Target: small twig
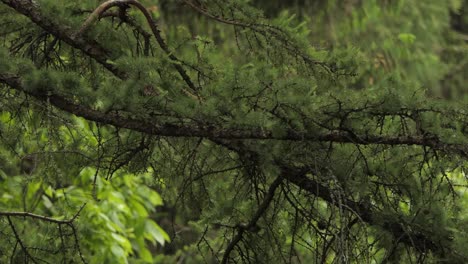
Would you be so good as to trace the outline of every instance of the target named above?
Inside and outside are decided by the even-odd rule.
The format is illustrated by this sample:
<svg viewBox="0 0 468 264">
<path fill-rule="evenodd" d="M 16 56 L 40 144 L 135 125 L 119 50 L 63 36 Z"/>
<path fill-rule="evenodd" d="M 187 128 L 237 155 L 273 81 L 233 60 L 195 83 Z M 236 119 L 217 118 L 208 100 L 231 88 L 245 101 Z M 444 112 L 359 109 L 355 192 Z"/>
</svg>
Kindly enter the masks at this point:
<svg viewBox="0 0 468 264">
<path fill-rule="evenodd" d="M 53 39 L 45 49 L 44 51 L 44 55 L 39 65 L 43 65 L 46 60 L 47 60 L 50 53 L 54 48 L 56 44 L 59 40 L 57 37 L 54 37 Z"/>
<path fill-rule="evenodd" d="M 196 5 L 190 1 L 186 0 L 184 0 L 184 2 L 196 11 L 205 16 L 219 22 L 230 25 L 243 27 L 244 28 L 251 28 L 253 24 L 249 24 L 238 21 L 226 19 L 222 18 L 223 17 L 213 15 L 204 9 Z"/>
<path fill-rule="evenodd" d="M 77 250 L 81 260 L 82 260 L 83 263 L 87 263 L 87 261 L 85 260 L 80 248 L 79 243 L 75 226 L 71 223 L 68 224 L 72 231 L 74 237 L 76 249 Z"/>
<path fill-rule="evenodd" d="M 64 235 L 63 234 L 62 225 L 60 224 L 58 225 L 60 237 L 61 243 L 61 248 L 63 256 L 63 261 L 64 263 L 68 262 L 65 260 L 67 259 L 66 257 L 66 253 L 65 242 L 63 238 Z"/>
<path fill-rule="evenodd" d="M 35 259 L 32 257 L 23 243 L 15 228 L 15 227 L 9 216 L 7 216 L 7 219 L 10 226 L 14 234 L 17 241 L 22 249 L 24 253 L 33 263 L 37 263 Z"/>
<path fill-rule="evenodd" d="M 283 178 L 280 174 L 273 182 L 270 186 L 262 202 L 258 208 L 254 215 L 246 225 L 241 224 L 236 226 L 238 231 L 235 237 L 231 241 L 228 245 L 222 259 L 221 263 L 225 264 L 228 263 L 229 256 L 232 251 L 237 245 L 242 238 L 244 232 L 255 228 L 259 219 L 266 211 L 274 197 L 274 194 L 277 188 L 279 187 L 283 180 Z"/>
<path fill-rule="evenodd" d="M 188 0 L 184 0 L 184 2 L 197 12 L 205 16 L 218 22 L 222 23 L 236 27 L 247 28 L 262 35 L 266 37 L 269 35 L 277 39 L 284 44 L 281 46 L 288 51 L 293 55 L 302 58 L 305 62 L 323 67 L 326 70 L 330 72 L 334 72 L 337 70 L 332 70 L 330 66 L 326 63 L 321 61 L 317 61 L 311 58 L 306 54 L 300 51 L 298 47 L 287 38 L 284 31 L 277 27 L 272 26 L 267 24 L 249 23 L 244 22 L 231 19 L 227 19 L 220 16 L 214 15 L 209 12 L 201 7 Z M 236 41 L 237 43 L 237 36 Z"/>
</svg>

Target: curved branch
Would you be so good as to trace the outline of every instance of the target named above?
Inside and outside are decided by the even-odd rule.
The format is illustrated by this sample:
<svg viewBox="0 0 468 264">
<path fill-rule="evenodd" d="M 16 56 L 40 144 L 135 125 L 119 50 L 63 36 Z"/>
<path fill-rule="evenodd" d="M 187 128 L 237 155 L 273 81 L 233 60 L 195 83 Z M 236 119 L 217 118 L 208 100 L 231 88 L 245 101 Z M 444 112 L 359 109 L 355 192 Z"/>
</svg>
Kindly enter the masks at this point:
<svg viewBox="0 0 468 264">
<path fill-rule="evenodd" d="M 120 18 L 122 22 L 126 23 L 128 25 L 134 29 L 137 33 L 143 36 L 144 40 L 143 54 L 146 56 L 149 56 L 150 50 L 150 43 L 152 35 L 144 29 L 138 24 L 137 25 L 136 21 L 127 16 L 121 16 L 121 14 L 116 14 L 108 12 L 107 12 L 102 16 L 116 17 Z"/>
<path fill-rule="evenodd" d="M 113 7 L 117 6 L 121 8 L 125 8 L 126 3 L 122 3 L 126 1 L 112 0 L 110 0 L 103 3 L 96 8 L 88 17 L 77 32 L 74 35 L 74 37 L 79 37 L 83 35 L 92 25 L 92 24 L 102 16 L 104 12 Z"/>
<path fill-rule="evenodd" d="M 179 60 L 170 50 L 164 39 L 162 37 L 156 23 L 153 19 L 151 15 L 148 11 L 139 1 L 135 0 L 110 0 L 103 3 L 96 8 L 87 19 L 83 24 L 79 30 L 75 35 L 75 37 L 79 37 L 83 35 L 89 28 L 104 12 L 113 7 L 117 6 L 121 8 L 126 8 L 126 5 L 130 5 L 134 6 L 142 12 L 145 17 L 150 28 L 158 44 L 161 48 L 171 60 L 175 62 L 179 62 Z M 184 69 L 177 63 L 173 63 L 174 67 L 182 78 L 192 91 L 196 92 L 198 89 L 193 83 L 188 75 Z"/>
<path fill-rule="evenodd" d="M 42 14 L 38 5 L 34 0 L 0 0 L 3 3 L 14 9 L 18 12 L 29 18 L 31 21 L 59 39 L 73 47 L 80 50 L 103 66 L 117 77 L 124 80 L 128 78 L 127 72 L 120 70 L 116 66 L 109 62 L 109 51 L 104 48 L 97 42 L 89 39 L 83 34 L 94 21 L 105 11 L 114 6 L 121 6 L 127 4 L 136 6 L 144 15 L 159 45 L 172 61 L 179 62 L 178 58 L 171 52 L 161 35 L 159 30 L 151 15 L 142 4 L 134 0 L 111 0 L 103 3 L 92 13 L 84 23 L 78 32 L 72 32 L 69 27 L 56 23 Z M 174 67 L 187 85 L 193 92 L 197 92 L 198 88 L 193 83 L 190 78 L 180 64 L 173 63 Z"/>
<path fill-rule="evenodd" d="M 87 55 L 95 60 L 117 77 L 121 79 L 127 79 L 128 77 L 127 73 L 119 69 L 110 62 L 108 56 L 110 52 L 103 47 L 97 42 L 93 40 L 90 40 L 83 36 L 74 36 L 74 35 L 70 28 L 64 25 L 56 23 L 42 14 L 39 5 L 33 0 L 0 0 L 0 4 L 1 2 L 14 9 L 19 13 L 29 18 L 34 23 L 43 29 L 69 45 L 84 52 Z"/>
</svg>

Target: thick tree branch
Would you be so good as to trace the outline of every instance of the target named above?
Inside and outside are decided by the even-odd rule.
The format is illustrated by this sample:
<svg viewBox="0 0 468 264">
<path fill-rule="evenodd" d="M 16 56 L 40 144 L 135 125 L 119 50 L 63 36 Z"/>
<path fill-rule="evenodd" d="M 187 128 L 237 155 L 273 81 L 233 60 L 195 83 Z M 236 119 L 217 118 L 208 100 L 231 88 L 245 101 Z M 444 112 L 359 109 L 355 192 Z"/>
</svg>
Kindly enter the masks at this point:
<svg viewBox="0 0 468 264">
<path fill-rule="evenodd" d="M 453 144 L 445 143 L 434 137 L 422 135 L 410 136 L 356 135 L 346 131 L 333 131 L 325 133 L 298 132 L 292 129 L 288 129 L 284 135 L 277 135 L 270 130 L 259 127 L 224 127 L 217 124 L 207 123 L 202 124 L 196 123 L 190 123 L 184 124 L 169 122 L 159 121 L 152 119 L 141 119 L 125 117 L 116 113 L 105 113 L 74 102 L 62 96 L 54 94 L 47 95 L 36 91 L 29 91 L 24 89 L 21 77 L 15 75 L 0 73 L 0 83 L 6 84 L 12 88 L 23 92 L 43 102 L 49 102 L 56 107 L 64 111 L 89 120 L 105 124 L 128 129 L 152 135 L 156 135 L 172 137 L 200 137 L 214 139 L 247 139 L 270 140 L 303 141 L 344 143 L 349 143 L 363 145 L 386 145 L 395 146 L 402 145 L 428 147 L 437 150 L 468 157 L 468 146 L 461 144 Z"/>
</svg>

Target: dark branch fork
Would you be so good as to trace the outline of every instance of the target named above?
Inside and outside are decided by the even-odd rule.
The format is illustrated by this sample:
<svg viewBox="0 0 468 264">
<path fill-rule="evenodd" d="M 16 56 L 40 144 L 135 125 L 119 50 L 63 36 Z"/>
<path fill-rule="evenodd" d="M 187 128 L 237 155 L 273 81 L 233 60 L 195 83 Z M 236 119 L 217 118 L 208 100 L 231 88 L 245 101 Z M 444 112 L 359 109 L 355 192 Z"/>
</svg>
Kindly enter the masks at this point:
<svg viewBox="0 0 468 264">
<path fill-rule="evenodd" d="M 72 233 L 75 238 L 76 248 L 77 246 L 77 251 L 83 263 L 87 263 L 83 256 L 80 248 L 79 247 L 79 243 L 77 239 L 76 229 L 74 225 L 74 222 L 78 217 L 86 204 L 83 204 L 75 214 L 69 219 L 64 220 L 60 220 L 53 218 L 49 217 L 28 212 L 10 212 L 0 211 L 0 217 L 6 217 L 12 231 L 17 242 L 20 246 L 26 257 L 34 263 L 38 263 L 38 261 L 32 256 L 27 247 L 19 235 L 11 218 L 29 218 L 35 220 L 57 224 L 59 228 L 60 232 L 60 237 L 62 240 L 62 247 L 63 245 L 63 236 L 61 226 L 66 225 L 72 229 Z"/>
<path fill-rule="evenodd" d="M 295 185 L 299 188 L 317 197 L 319 197 L 328 203 L 337 206 L 344 205 L 343 209 L 351 212 L 357 216 L 361 221 L 376 226 L 380 226 L 388 231 L 400 242 L 412 247 L 421 252 L 426 252 L 430 250 L 442 256 L 443 254 L 443 246 L 441 241 L 434 241 L 429 237 L 424 234 L 416 232 L 418 230 L 406 230 L 402 224 L 397 222 L 385 221 L 381 224 L 377 217 L 378 213 L 374 212 L 372 208 L 368 205 L 362 204 L 346 198 L 341 201 L 338 201 L 335 196 L 334 192 L 327 187 L 308 177 L 307 174 L 314 172 L 309 168 L 303 168 L 283 167 L 283 177 L 289 182 Z M 449 238 L 442 238 L 439 240 L 449 240 Z"/>
</svg>

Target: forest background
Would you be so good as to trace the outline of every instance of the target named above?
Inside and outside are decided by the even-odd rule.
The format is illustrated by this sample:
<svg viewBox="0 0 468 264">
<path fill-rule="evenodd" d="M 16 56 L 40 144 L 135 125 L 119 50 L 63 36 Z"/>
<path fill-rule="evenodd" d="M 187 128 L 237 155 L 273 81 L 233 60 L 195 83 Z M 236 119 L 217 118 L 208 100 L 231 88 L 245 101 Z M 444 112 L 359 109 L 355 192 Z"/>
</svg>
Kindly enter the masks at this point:
<svg viewBox="0 0 468 264">
<path fill-rule="evenodd" d="M 165 0 L 63 1 L 43 0 L 0 0 L 0 263 L 452 263 L 468 263 L 468 200 L 466 167 L 468 159 L 468 0 L 381 0 L 275 1 Z"/>
</svg>

